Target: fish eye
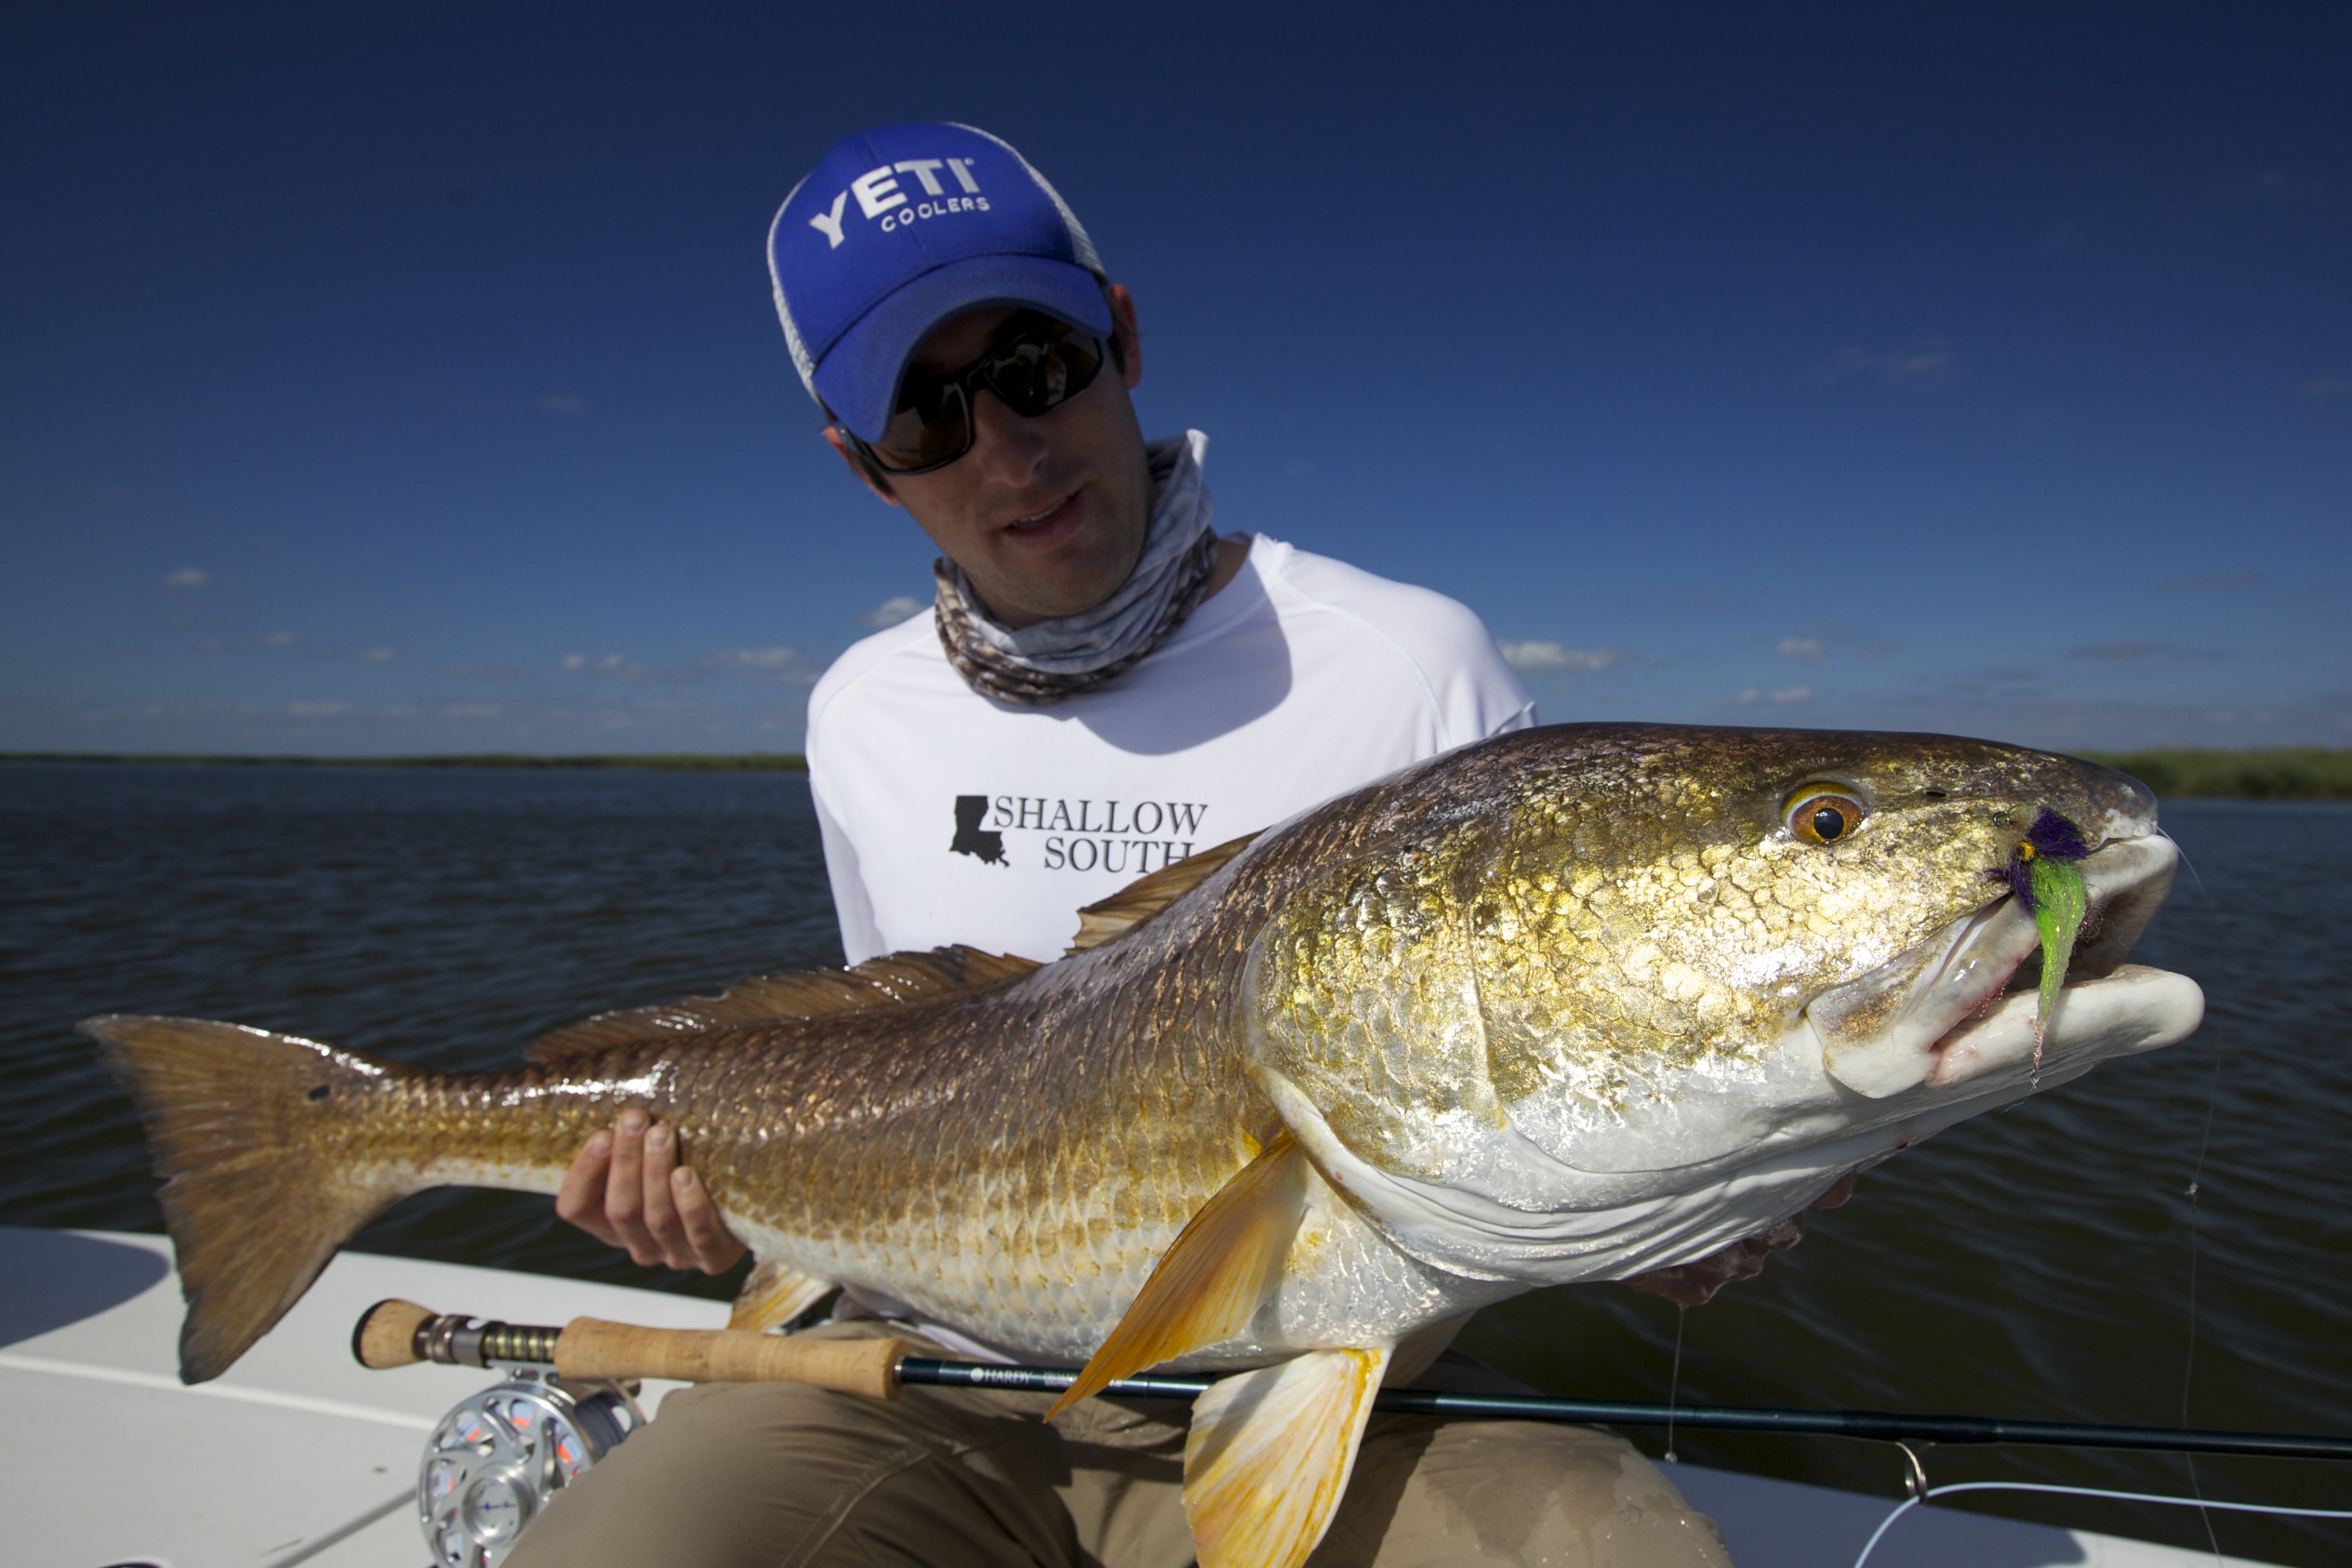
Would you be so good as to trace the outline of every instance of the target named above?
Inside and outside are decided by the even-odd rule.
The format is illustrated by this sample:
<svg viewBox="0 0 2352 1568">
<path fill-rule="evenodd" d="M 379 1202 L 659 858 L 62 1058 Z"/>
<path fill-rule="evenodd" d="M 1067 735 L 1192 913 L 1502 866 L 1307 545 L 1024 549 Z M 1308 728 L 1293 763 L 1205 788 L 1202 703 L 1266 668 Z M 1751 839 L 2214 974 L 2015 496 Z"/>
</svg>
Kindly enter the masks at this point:
<svg viewBox="0 0 2352 1568">
<path fill-rule="evenodd" d="M 1863 804 L 1847 794 L 1815 786 L 1798 791 L 1787 810 L 1785 819 L 1791 833 L 1801 841 L 1826 845 L 1843 840 L 1858 827 L 1866 815 Z"/>
</svg>

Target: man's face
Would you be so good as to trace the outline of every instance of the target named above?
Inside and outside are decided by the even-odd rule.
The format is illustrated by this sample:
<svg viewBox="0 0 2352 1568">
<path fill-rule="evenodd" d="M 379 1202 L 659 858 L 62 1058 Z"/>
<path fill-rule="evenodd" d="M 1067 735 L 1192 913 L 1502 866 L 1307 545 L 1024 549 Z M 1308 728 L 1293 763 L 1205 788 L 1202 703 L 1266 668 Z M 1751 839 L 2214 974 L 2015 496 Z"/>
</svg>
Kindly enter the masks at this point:
<svg viewBox="0 0 2352 1568">
<path fill-rule="evenodd" d="M 904 507 L 946 556 L 962 567 L 995 618 L 1013 628 L 1083 611 L 1100 603 L 1123 583 L 1140 555 L 1149 516 L 1150 486 L 1142 436 L 1128 394 L 1141 375 L 1132 301 L 1123 286 L 1109 291 L 1124 362 L 1121 374 L 1101 374 L 1080 394 L 1031 419 L 1017 415 L 983 386 L 971 398 L 975 438 L 971 451 L 941 468 L 917 474 L 890 474 L 882 498 Z M 920 346 L 907 366 L 909 377 L 959 371 L 990 350 L 1015 310 L 990 306 L 944 322 Z M 828 429 L 828 440 L 848 456 L 838 432 Z"/>
</svg>

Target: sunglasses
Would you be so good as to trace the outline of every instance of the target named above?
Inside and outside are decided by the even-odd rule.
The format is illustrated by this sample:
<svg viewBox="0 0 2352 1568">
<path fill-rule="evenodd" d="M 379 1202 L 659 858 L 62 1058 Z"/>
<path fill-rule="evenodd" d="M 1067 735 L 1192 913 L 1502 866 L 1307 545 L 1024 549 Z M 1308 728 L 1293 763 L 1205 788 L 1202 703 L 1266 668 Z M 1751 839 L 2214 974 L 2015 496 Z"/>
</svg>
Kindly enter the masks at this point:
<svg viewBox="0 0 2352 1568">
<path fill-rule="evenodd" d="M 1035 419 L 1084 391 L 1116 348 L 1052 318 L 1027 312 L 1015 318 L 985 354 L 962 369 L 932 375 L 910 375 L 902 385 L 896 408 L 880 439 L 868 444 L 844 429 L 886 473 L 910 474 L 929 472 L 957 460 L 971 449 L 977 438 L 971 403 L 978 388 L 986 387 L 1017 415 Z"/>
</svg>

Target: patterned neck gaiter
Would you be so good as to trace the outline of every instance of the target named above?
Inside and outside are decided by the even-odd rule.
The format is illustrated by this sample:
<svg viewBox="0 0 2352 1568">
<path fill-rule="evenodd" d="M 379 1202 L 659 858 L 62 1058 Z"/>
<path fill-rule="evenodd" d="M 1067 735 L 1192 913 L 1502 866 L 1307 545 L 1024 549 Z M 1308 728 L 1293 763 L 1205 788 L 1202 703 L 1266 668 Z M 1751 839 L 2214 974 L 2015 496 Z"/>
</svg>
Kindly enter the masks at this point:
<svg viewBox="0 0 2352 1568">
<path fill-rule="evenodd" d="M 1079 614 L 1010 630 L 990 617 L 961 568 L 945 560 L 935 561 L 937 629 L 946 656 L 965 682 L 981 694 L 1029 706 L 1043 706 L 1101 685 L 1144 658 L 1168 638 L 1203 599 L 1217 560 L 1218 539 L 1211 525 L 1213 503 L 1201 473 L 1208 437 L 1192 431 L 1145 448 L 1156 493 L 1142 553 L 1126 581 L 1105 602 Z"/>
</svg>

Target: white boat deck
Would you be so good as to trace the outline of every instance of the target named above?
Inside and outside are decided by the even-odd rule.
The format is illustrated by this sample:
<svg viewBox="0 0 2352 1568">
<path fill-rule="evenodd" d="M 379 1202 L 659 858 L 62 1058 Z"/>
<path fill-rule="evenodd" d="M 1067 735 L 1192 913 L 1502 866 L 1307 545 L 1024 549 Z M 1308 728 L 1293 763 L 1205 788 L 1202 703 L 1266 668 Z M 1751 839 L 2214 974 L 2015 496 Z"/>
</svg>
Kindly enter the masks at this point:
<svg viewBox="0 0 2352 1568">
<path fill-rule="evenodd" d="M 416 1471 L 425 1436 L 447 1408 L 491 1380 L 483 1371 L 426 1365 L 372 1374 L 352 1360 L 349 1335 L 361 1309 L 386 1296 L 513 1322 L 560 1323 L 582 1313 L 661 1326 L 718 1327 L 726 1314 L 718 1303 L 533 1275 L 354 1254 L 340 1255 L 290 1315 L 222 1378 L 191 1389 L 178 1382 L 176 1349 L 182 1306 L 163 1237 L 0 1228 L 0 1397 L 12 1414 L 0 1490 L 10 1561 L 53 1568 L 422 1568 L 430 1561 L 412 1510 Z M 1892 1501 L 1685 1466 L 1673 1472 L 1692 1502 L 1718 1519 L 1739 1568 L 1830 1568 L 1852 1563 Z M 1872 1568 L 2253 1568 L 2243 1561 L 1927 1507 L 1907 1516 L 1872 1556 Z M 641 1401 L 651 1413 L 671 1385 L 649 1384 Z"/>
</svg>

